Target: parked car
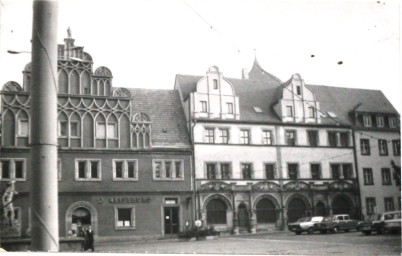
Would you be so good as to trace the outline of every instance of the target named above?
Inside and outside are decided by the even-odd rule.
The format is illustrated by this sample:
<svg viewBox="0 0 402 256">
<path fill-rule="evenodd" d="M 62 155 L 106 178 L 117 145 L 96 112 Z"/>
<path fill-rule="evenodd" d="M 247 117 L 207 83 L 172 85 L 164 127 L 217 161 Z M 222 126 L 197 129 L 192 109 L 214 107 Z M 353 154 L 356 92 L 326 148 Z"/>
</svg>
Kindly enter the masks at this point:
<svg viewBox="0 0 402 256">
<path fill-rule="evenodd" d="M 303 232 L 308 232 L 306 233 L 311 234 L 315 231 L 317 231 L 314 226 L 314 224 L 323 221 L 324 217 L 320 216 L 316 216 L 312 217 L 304 217 L 297 220 L 296 222 L 288 224 L 288 230 L 294 232 L 298 235 L 299 235 Z"/>
<path fill-rule="evenodd" d="M 372 215 L 367 218 L 367 220 L 358 223 L 358 230 L 367 235 L 369 235 L 373 232 L 376 232 L 378 234 L 382 234 L 386 232 L 401 232 L 401 211 L 390 211 L 392 212 L 387 212 L 380 214 Z"/>
<path fill-rule="evenodd" d="M 323 233 L 331 232 L 336 233 L 341 230 L 343 230 L 348 233 L 349 230 L 356 229 L 357 231 L 357 225 L 358 221 L 356 220 L 350 219 L 349 215 L 347 214 L 339 214 L 337 215 L 329 216 L 325 217 L 323 221 L 319 223 L 314 223 L 315 229 L 316 229 Z"/>
</svg>

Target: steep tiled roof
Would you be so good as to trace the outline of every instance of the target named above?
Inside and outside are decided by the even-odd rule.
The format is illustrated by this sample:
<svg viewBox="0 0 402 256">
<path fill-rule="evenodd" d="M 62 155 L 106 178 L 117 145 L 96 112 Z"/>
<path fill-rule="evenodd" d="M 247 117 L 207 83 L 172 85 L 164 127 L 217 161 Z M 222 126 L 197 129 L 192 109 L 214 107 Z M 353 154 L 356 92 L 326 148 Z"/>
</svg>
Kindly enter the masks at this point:
<svg viewBox="0 0 402 256">
<path fill-rule="evenodd" d="M 263 69 L 261 67 L 258 62 L 256 58 L 255 58 L 253 66 L 250 72 L 249 73 L 249 78 L 252 80 L 258 81 L 265 84 L 271 85 L 275 85 L 277 86 L 281 84 L 282 83 L 280 79 L 279 79 L 275 76 L 267 72 Z"/>
<path fill-rule="evenodd" d="M 178 91 L 172 90 L 140 89 L 126 88 L 129 90 L 131 97 L 131 108 L 133 113 L 138 113 L 142 112 L 147 114 L 150 118 L 152 123 L 152 145 L 155 147 L 161 146 L 166 147 L 190 147 L 190 141 L 188 132 L 186 126 L 186 122 L 183 109 L 179 98 Z"/>
</svg>

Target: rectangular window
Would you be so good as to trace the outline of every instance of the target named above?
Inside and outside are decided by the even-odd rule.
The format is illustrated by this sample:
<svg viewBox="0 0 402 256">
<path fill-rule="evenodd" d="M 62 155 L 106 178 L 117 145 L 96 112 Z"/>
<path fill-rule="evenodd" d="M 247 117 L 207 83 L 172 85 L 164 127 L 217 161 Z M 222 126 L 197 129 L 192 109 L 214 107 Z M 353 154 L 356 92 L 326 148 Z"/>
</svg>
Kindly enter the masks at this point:
<svg viewBox="0 0 402 256">
<path fill-rule="evenodd" d="M 262 144 L 268 145 L 272 145 L 272 132 L 269 130 L 263 130 L 262 133 Z"/>
<path fill-rule="evenodd" d="M 361 155 L 370 155 L 370 143 L 369 139 L 360 139 L 360 145 Z"/>
<path fill-rule="evenodd" d="M 275 165 L 273 164 L 264 164 L 265 170 L 265 175 L 267 180 L 274 180 L 275 178 Z"/>
<path fill-rule="evenodd" d="M 119 230 L 120 229 L 135 229 L 135 208 L 133 207 L 116 207 L 115 210 L 115 229 Z"/>
<path fill-rule="evenodd" d="M 214 143 L 214 128 L 205 128 L 205 142 L 208 143 Z"/>
<path fill-rule="evenodd" d="M 300 86 L 296 86 L 296 89 L 297 95 L 301 95 L 301 87 Z"/>
<path fill-rule="evenodd" d="M 22 119 L 18 119 L 18 136 L 25 137 L 27 137 L 29 134 L 29 125 L 28 120 Z"/>
<path fill-rule="evenodd" d="M 207 164 L 206 167 L 207 174 L 206 172 L 207 179 L 216 179 L 216 164 Z"/>
<path fill-rule="evenodd" d="M 353 169 L 351 164 L 342 164 L 343 178 L 346 179 L 352 179 L 353 177 Z"/>
<path fill-rule="evenodd" d="M 375 198 L 373 197 L 367 197 L 366 200 L 366 211 L 367 215 L 371 215 L 375 213 L 376 203 Z"/>
<path fill-rule="evenodd" d="M 234 113 L 233 108 L 233 103 L 226 103 L 227 107 L 227 113 L 229 114 L 233 114 Z"/>
<path fill-rule="evenodd" d="M 240 130 L 240 143 L 243 144 L 250 144 L 250 130 L 249 130 L 244 129 Z"/>
<path fill-rule="evenodd" d="M 115 123 L 108 123 L 107 126 L 108 136 L 107 134 L 108 139 L 116 139 L 117 137 L 117 124 Z"/>
<path fill-rule="evenodd" d="M 67 121 L 59 121 L 58 124 L 58 136 L 61 137 L 66 137 L 68 133 L 67 129 L 68 125 Z"/>
<path fill-rule="evenodd" d="M 296 131 L 285 131 L 285 144 L 291 146 L 295 146 L 296 142 Z"/>
<path fill-rule="evenodd" d="M 219 129 L 220 142 L 224 144 L 227 144 L 229 141 L 229 130 L 225 128 L 226 129 Z"/>
<path fill-rule="evenodd" d="M 313 107 L 309 107 L 308 110 L 310 119 L 311 118 L 315 118 L 316 116 L 315 108 Z"/>
<path fill-rule="evenodd" d="M 201 112 L 206 113 L 208 111 L 207 108 L 207 102 L 205 101 L 200 101 L 201 105 Z"/>
<path fill-rule="evenodd" d="M 9 179 L 11 178 L 10 161 L 11 160 L 1 160 L 1 167 L 0 165 L 1 169 L 0 178 L 3 179 Z"/>
<path fill-rule="evenodd" d="M 387 212 L 388 211 L 392 211 L 396 210 L 394 208 L 394 204 L 393 197 L 385 197 L 384 200 L 385 211 Z"/>
<path fill-rule="evenodd" d="M 382 168 L 381 170 L 382 180 L 382 184 L 385 185 L 392 185 L 391 176 L 391 172 L 390 168 Z"/>
<path fill-rule="evenodd" d="M 220 165 L 221 171 L 221 175 L 222 179 L 231 179 L 231 165 L 228 163 L 221 163 Z"/>
<path fill-rule="evenodd" d="M 341 170 L 340 169 L 340 165 L 338 164 L 332 164 L 330 165 L 331 167 L 331 173 L 332 179 L 340 179 L 341 173 L 340 175 Z"/>
<path fill-rule="evenodd" d="M 377 127 L 384 127 L 384 117 L 382 116 L 377 116 L 376 119 Z"/>
<path fill-rule="evenodd" d="M 217 79 L 213 79 L 213 87 L 214 89 L 218 89 L 218 80 Z"/>
<path fill-rule="evenodd" d="M 392 117 L 389 117 L 388 121 L 389 119 L 389 124 L 390 128 L 396 128 L 396 118 Z"/>
<path fill-rule="evenodd" d="M 321 169 L 320 164 L 312 163 L 311 165 L 310 163 L 311 175 L 312 179 L 318 180 L 321 179 Z"/>
<path fill-rule="evenodd" d="M 174 160 L 171 159 L 167 160 L 153 160 L 153 174 L 154 180 L 167 180 L 171 181 L 178 180 L 182 180 L 184 176 L 183 164 L 183 160 Z"/>
<path fill-rule="evenodd" d="M 137 160 L 131 160 L 120 159 L 116 160 L 113 160 L 113 173 L 114 171 L 113 179 L 114 181 L 125 180 L 137 180 L 138 171 L 137 170 Z"/>
<path fill-rule="evenodd" d="M 374 185 L 373 177 L 373 173 L 371 168 L 363 168 L 363 173 L 364 185 Z"/>
<path fill-rule="evenodd" d="M 100 122 L 96 123 L 96 138 L 101 139 L 105 139 L 106 137 L 106 130 L 105 123 L 98 123 Z"/>
<path fill-rule="evenodd" d="M 314 147 L 318 146 L 318 131 L 307 131 L 308 135 L 308 139 L 309 143 L 310 146 Z"/>
<path fill-rule="evenodd" d="M 381 139 L 379 140 L 378 141 L 379 150 L 379 154 L 380 156 L 384 156 L 388 155 L 387 140 L 383 140 Z"/>
<path fill-rule="evenodd" d="M 392 140 L 392 142 L 393 152 L 394 156 L 399 156 L 401 155 L 401 151 L 400 151 L 401 149 L 400 140 Z"/>
<path fill-rule="evenodd" d="M 293 117 L 293 110 L 292 106 L 286 106 L 286 113 L 288 117 Z"/>
<path fill-rule="evenodd" d="M 7 181 L 5 180 L 10 180 L 25 181 L 26 179 L 26 159 L 16 159 L 10 158 L 12 159 L 0 159 L 0 181 L 2 180 Z"/>
<path fill-rule="evenodd" d="M 340 141 L 341 147 L 348 147 L 349 145 L 349 133 L 347 132 L 342 132 L 338 133 L 340 134 Z"/>
<path fill-rule="evenodd" d="M 363 123 L 365 127 L 371 127 L 372 125 L 372 120 L 371 116 L 367 115 L 364 115 L 363 118 Z"/>
<path fill-rule="evenodd" d="M 78 181 L 100 181 L 101 179 L 101 160 L 95 159 L 76 159 L 75 162 L 75 180 Z"/>
<path fill-rule="evenodd" d="M 247 163 L 242 163 L 241 165 L 242 177 L 243 179 L 248 180 L 252 178 L 252 169 L 251 164 Z"/>
<path fill-rule="evenodd" d="M 70 124 L 70 136 L 75 137 L 81 136 L 80 135 L 80 131 L 79 122 L 77 121 L 71 121 Z"/>
<path fill-rule="evenodd" d="M 328 138 L 329 146 L 332 147 L 337 147 L 337 133 L 335 132 L 328 132 Z"/>
<path fill-rule="evenodd" d="M 20 160 L 16 160 L 14 161 L 15 167 L 15 178 L 18 179 L 24 179 L 24 161 Z"/>
<path fill-rule="evenodd" d="M 289 179 L 296 180 L 298 177 L 298 164 L 292 164 L 288 163 L 288 175 Z"/>
</svg>

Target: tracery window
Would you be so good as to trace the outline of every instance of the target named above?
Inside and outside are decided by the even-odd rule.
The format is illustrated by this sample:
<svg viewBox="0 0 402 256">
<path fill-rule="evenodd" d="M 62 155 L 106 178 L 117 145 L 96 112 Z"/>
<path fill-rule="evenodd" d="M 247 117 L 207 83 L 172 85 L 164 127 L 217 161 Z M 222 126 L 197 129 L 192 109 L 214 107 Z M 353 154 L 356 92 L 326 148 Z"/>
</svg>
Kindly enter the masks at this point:
<svg viewBox="0 0 402 256">
<path fill-rule="evenodd" d="M 147 148 L 151 147 L 151 123 L 152 125 L 150 118 L 144 113 L 137 113 L 132 117 L 131 121 L 132 141 L 132 146 L 135 148 Z"/>
</svg>

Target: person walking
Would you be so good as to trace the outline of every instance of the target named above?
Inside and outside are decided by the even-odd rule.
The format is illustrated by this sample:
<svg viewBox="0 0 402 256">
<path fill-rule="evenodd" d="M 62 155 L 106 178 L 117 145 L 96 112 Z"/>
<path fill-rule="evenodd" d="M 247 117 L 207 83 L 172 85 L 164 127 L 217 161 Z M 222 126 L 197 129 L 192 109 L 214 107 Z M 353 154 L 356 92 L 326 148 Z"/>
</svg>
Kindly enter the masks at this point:
<svg viewBox="0 0 402 256">
<path fill-rule="evenodd" d="M 87 230 L 86 228 L 86 234 L 87 246 L 86 250 L 91 249 L 93 253 L 94 249 L 94 236 L 93 231 L 90 225 Z"/>
</svg>

